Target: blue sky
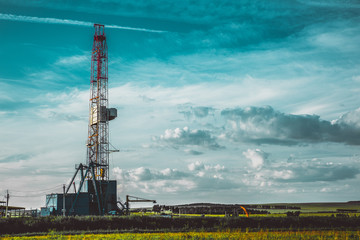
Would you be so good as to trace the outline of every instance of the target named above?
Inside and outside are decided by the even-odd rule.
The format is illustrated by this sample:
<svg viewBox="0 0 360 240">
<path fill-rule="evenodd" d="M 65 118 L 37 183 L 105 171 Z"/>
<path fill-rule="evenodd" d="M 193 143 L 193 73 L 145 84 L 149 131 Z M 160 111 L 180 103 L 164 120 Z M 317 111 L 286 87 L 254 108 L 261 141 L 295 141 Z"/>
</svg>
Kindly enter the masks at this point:
<svg viewBox="0 0 360 240">
<path fill-rule="evenodd" d="M 74 172 L 74 165 L 85 161 L 87 132 L 91 50 L 94 30 L 92 23 L 105 24 L 109 54 L 109 106 L 118 108 L 118 118 L 110 123 L 110 142 L 121 151 L 110 155 L 111 178 L 118 180 L 118 194 L 123 198 L 127 194 L 158 200 L 159 204 L 172 204 L 198 202 L 243 203 L 343 201 L 359 200 L 360 160 L 360 110 L 359 106 L 360 76 L 360 2 L 353 0 L 342 0 L 210 1 L 180 1 L 158 0 L 136 1 L 94 0 L 90 1 L 0 0 L 0 117 L 1 121 L 0 130 L 0 192 L 11 191 L 11 204 L 35 208 L 45 205 L 45 193 L 61 192 L 61 184 L 69 182 Z"/>
</svg>

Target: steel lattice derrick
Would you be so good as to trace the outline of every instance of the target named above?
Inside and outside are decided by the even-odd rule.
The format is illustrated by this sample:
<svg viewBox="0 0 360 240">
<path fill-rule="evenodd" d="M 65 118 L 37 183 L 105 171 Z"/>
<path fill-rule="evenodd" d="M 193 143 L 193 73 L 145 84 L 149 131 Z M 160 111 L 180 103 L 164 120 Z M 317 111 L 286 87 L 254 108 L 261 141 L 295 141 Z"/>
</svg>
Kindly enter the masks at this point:
<svg viewBox="0 0 360 240">
<path fill-rule="evenodd" d="M 109 153 L 108 110 L 108 57 L 106 39 L 104 29 L 104 25 L 94 24 L 95 30 L 92 53 L 91 64 L 90 94 L 89 109 L 89 117 L 88 140 L 87 163 L 88 167 L 92 162 L 94 165 L 95 178 L 98 180 L 109 180 Z"/>
</svg>

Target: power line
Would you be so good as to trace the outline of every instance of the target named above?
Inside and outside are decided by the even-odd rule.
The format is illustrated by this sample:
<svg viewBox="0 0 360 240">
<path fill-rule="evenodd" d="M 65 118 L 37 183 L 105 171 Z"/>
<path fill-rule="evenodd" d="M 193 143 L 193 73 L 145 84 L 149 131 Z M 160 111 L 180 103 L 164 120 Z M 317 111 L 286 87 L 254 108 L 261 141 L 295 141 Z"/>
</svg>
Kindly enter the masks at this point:
<svg viewBox="0 0 360 240">
<path fill-rule="evenodd" d="M 15 195 L 11 195 L 12 198 L 31 198 L 40 197 L 44 195 L 42 194 L 39 194 L 35 195 L 25 195 L 19 196 Z"/>
<path fill-rule="evenodd" d="M 23 193 L 24 192 L 37 192 L 39 193 L 48 191 L 56 189 L 62 187 L 63 184 L 61 184 L 50 188 L 37 190 L 20 190 L 22 191 L 15 190 L 11 190 L 11 192 Z"/>
<path fill-rule="evenodd" d="M 14 195 L 12 193 L 11 196 L 12 197 L 18 198 L 16 197 L 23 198 L 31 198 L 43 196 L 46 192 L 57 190 L 61 190 L 60 189 L 62 185 L 63 184 L 61 184 L 50 188 L 37 190 L 24 190 L 20 191 L 16 190 L 12 190 L 9 192 L 12 192 L 19 193 Z M 26 194 L 28 193 L 33 193 L 31 194 Z"/>
</svg>

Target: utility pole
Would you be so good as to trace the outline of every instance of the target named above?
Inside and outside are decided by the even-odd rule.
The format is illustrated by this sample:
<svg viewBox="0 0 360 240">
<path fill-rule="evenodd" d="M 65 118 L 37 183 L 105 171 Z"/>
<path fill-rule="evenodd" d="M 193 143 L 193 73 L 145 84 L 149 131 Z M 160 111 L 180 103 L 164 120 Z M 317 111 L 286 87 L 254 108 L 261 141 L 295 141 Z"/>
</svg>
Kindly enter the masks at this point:
<svg viewBox="0 0 360 240">
<path fill-rule="evenodd" d="M 65 200 L 65 183 L 63 186 L 63 209 L 62 210 L 64 218 L 66 215 Z"/>
<path fill-rule="evenodd" d="M 9 196 L 9 192 L 7 189 L 6 200 L 7 198 L 6 203 L 6 208 L 5 217 L 8 217 L 8 210 Z"/>
</svg>

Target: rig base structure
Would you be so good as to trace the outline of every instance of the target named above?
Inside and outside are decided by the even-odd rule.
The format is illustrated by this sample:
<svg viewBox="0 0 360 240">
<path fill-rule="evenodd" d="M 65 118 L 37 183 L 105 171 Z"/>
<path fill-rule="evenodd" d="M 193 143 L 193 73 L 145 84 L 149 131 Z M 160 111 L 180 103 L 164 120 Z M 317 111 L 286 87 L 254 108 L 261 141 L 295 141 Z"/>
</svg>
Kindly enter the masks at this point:
<svg viewBox="0 0 360 240">
<path fill-rule="evenodd" d="M 69 191 L 71 184 L 69 184 L 65 192 L 61 194 L 48 194 L 46 197 L 46 214 L 42 215 L 64 215 L 69 216 L 80 215 L 97 215 L 122 214 L 122 210 L 117 205 L 117 180 L 96 180 L 95 178 L 85 179 L 90 171 L 90 177 L 94 172 L 94 165 L 87 166 L 80 164 L 77 168 L 71 182 L 75 179 L 76 175 L 80 172 L 81 182 L 78 191 L 70 194 Z M 83 189 L 87 189 L 84 192 Z"/>
</svg>

